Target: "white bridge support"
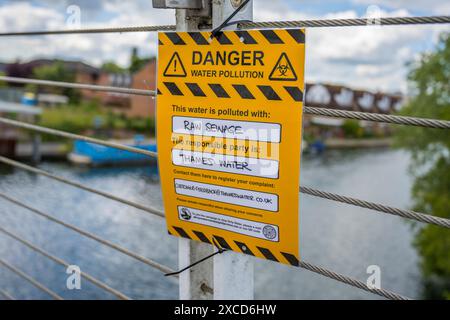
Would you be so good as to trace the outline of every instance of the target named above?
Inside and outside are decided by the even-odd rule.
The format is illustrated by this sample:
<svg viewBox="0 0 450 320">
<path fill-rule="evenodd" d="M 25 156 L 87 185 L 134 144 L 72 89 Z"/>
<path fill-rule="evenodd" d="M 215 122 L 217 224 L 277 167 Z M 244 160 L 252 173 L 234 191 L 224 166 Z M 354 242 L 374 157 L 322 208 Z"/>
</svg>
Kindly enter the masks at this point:
<svg viewBox="0 0 450 320">
<path fill-rule="evenodd" d="M 205 261 L 180 274 L 179 283 L 179 287 L 180 299 L 185 300 L 190 299 L 194 300 L 207 299 L 225 300 L 236 299 L 241 300 L 254 298 L 254 269 L 252 257 L 230 251 L 223 252 L 225 253 L 215 255 L 214 258 Z M 198 242 L 180 238 L 179 241 L 179 268 L 181 269 L 213 253 L 215 249 L 210 245 Z M 212 0 L 212 21 L 213 27 L 219 26 L 235 9 L 232 4 L 240 4 L 242 0 Z M 177 31 L 197 31 L 199 22 L 206 17 L 198 17 L 194 10 L 184 9 L 176 9 Z M 252 20 L 253 16 L 252 1 L 248 2 L 250 3 L 232 20 Z M 235 26 L 226 28 L 229 29 L 235 28 Z"/>
<path fill-rule="evenodd" d="M 228 251 L 214 256 L 214 300 L 254 300 L 254 264 L 253 257 L 246 255 L 230 251 Z"/>
</svg>

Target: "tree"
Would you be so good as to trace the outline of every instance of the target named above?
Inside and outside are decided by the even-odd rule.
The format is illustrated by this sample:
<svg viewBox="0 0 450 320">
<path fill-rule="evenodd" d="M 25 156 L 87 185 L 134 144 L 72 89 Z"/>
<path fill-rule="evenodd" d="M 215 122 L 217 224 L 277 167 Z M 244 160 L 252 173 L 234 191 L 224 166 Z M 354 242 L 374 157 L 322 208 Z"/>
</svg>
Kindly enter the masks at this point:
<svg viewBox="0 0 450 320">
<path fill-rule="evenodd" d="M 407 127 L 397 130 L 397 143 L 411 152 L 412 158 L 410 172 L 415 178 L 412 191 L 415 210 L 450 219 L 450 134 L 448 130 L 424 128 L 416 128 Z M 423 55 L 419 61 L 411 66 L 411 70 L 408 77 L 413 97 L 400 113 L 405 115 L 446 120 L 450 120 L 450 34 L 446 33 L 441 36 L 435 52 Z M 426 298 L 439 299 L 450 299 L 450 230 L 431 225 L 416 229 L 415 245 L 421 258 L 421 268 L 424 278 L 424 294 Z"/>
<path fill-rule="evenodd" d="M 50 65 L 46 65 L 34 68 L 33 73 L 34 78 L 38 79 L 54 81 L 69 82 L 74 83 L 76 77 L 75 72 L 68 70 L 61 61 L 57 61 Z M 80 95 L 78 91 L 74 89 L 70 88 L 56 88 L 48 89 L 45 90 L 51 90 L 51 92 L 68 96 L 72 103 L 77 103 L 80 99 Z"/>
<path fill-rule="evenodd" d="M 150 58 L 140 58 L 138 55 L 138 50 L 135 46 L 132 50 L 131 60 L 130 61 L 130 65 L 129 69 L 130 73 L 134 73 L 138 71 L 144 66 L 152 59 Z"/>
<path fill-rule="evenodd" d="M 0 88 L 5 87 L 7 86 L 6 82 L 2 81 L 0 81 Z M 5 73 L 4 72 L 0 72 L 0 76 L 5 76 Z"/>
<path fill-rule="evenodd" d="M 110 73 L 124 73 L 126 70 L 115 63 L 111 61 L 107 61 L 109 62 L 106 62 L 102 65 L 101 70 Z"/>
</svg>

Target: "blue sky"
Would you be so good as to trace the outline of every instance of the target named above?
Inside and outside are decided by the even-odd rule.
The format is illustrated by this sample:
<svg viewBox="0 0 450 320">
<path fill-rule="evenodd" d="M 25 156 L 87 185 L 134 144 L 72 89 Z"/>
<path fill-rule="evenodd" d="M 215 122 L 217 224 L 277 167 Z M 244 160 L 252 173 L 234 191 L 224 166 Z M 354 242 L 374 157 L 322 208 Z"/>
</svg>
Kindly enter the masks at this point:
<svg viewBox="0 0 450 320">
<path fill-rule="evenodd" d="M 333 28 L 312 28 L 307 30 L 306 80 L 348 85 L 364 89 L 407 92 L 407 84 L 405 80 L 407 72 L 406 63 L 413 61 L 419 57 L 420 53 L 431 50 L 435 45 L 439 33 L 450 30 L 448 25 L 424 26 Z M 67 9 L 73 3 L 81 9 L 81 28 L 115 26 L 174 24 L 174 11 L 153 9 L 150 0 L 0 0 L 0 28 L 4 31 L 15 31 L 69 28 Z M 41 57 L 54 57 L 70 59 L 79 59 L 98 66 L 105 61 L 114 61 L 124 66 L 128 64 L 131 48 L 136 45 L 142 55 L 151 55 L 156 53 L 156 33 L 129 33 L 121 34 L 23 37 L 19 38 L 2 38 L 3 43 L 8 42 L 7 46 L 3 45 L 0 54 L 0 61 L 28 60 Z M 380 16 L 395 16 L 450 15 L 450 1 L 440 0 L 268 0 L 254 0 L 254 17 L 256 21 L 281 20 L 295 20 L 325 18 L 348 18 L 365 17 L 369 8 L 375 8 Z"/>
</svg>

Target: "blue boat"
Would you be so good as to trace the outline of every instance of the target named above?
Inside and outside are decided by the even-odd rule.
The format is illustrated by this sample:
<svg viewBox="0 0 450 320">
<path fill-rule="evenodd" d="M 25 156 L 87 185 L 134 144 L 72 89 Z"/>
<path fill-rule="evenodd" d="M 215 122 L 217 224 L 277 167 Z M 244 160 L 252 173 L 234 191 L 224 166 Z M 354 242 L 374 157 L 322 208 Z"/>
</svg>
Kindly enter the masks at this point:
<svg viewBox="0 0 450 320">
<path fill-rule="evenodd" d="M 91 143 L 79 140 L 75 140 L 73 147 L 73 151 L 69 154 L 68 159 L 73 163 L 81 165 L 95 166 L 110 165 L 125 165 L 132 164 L 155 163 L 156 159 L 145 155 L 96 144 Z M 129 144 L 125 143 L 126 145 L 145 150 L 155 152 L 157 151 L 156 143 L 144 143 L 142 139 L 136 137 L 134 143 Z"/>
</svg>

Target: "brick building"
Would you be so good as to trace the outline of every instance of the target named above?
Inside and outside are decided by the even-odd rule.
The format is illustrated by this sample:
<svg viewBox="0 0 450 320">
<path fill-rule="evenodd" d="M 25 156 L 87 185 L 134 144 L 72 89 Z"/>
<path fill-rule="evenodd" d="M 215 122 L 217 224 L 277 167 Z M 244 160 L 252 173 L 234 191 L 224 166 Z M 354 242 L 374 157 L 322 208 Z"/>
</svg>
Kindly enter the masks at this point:
<svg viewBox="0 0 450 320">
<path fill-rule="evenodd" d="M 156 59 L 152 59 L 140 70 L 133 75 L 132 80 L 132 87 L 139 89 L 156 90 Z M 131 98 L 130 107 L 127 112 L 127 115 L 131 116 L 142 117 L 155 117 L 156 106 L 154 97 L 134 95 Z"/>
<path fill-rule="evenodd" d="M 306 105 L 314 107 L 323 107 L 366 112 L 393 113 L 401 107 L 403 97 L 399 94 L 388 94 L 363 90 L 357 90 L 343 86 L 317 83 L 307 83 L 304 96 Z M 156 58 L 149 60 L 141 69 L 133 74 L 125 73 L 118 74 L 105 72 L 100 69 L 78 61 L 62 61 L 67 70 L 75 72 L 75 82 L 105 86 L 111 86 L 152 90 L 156 90 Z M 149 96 L 131 95 L 81 89 L 81 95 L 84 100 L 96 100 L 102 105 L 116 112 L 121 113 L 129 117 L 155 117 L 155 99 Z M 12 64 L 6 67 L 6 73 L 11 76 L 32 77 L 32 72 L 35 67 L 52 64 L 57 60 L 41 59 L 22 64 Z M 20 71 L 21 74 L 11 74 L 7 71 Z"/>
</svg>

